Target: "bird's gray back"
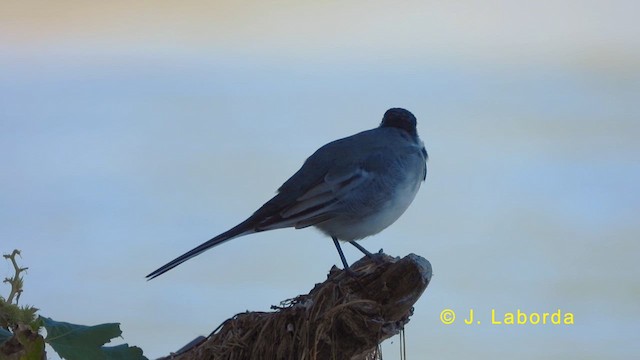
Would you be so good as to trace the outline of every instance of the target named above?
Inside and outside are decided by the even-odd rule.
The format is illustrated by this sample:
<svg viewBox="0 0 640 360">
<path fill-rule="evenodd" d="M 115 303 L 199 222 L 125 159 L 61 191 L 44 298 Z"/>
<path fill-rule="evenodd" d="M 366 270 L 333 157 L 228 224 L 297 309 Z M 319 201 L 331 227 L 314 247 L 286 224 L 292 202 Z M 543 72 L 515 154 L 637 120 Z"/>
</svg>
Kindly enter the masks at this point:
<svg viewBox="0 0 640 360">
<path fill-rule="evenodd" d="M 306 160 L 301 168 L 278 189 L 278 194 L 255 212 L 252 218 L 269 220 L 261 222 L 260 228 L 268 229 L 271 225 L 300 227 L 309 226 L 346 212 L 353 212 L 374 211 L 392 195 L 388 191 L 406 180 L 407 172 L 399 170 L 406 166 L 417 169 L 426 169 L 423 145 L 418 138 L 411 136 L 401 129 L 393 128 L 375 128 L 341 139 L 329 143 L 320 148 Z M 285 217 L 292 216 L 298 209 L 301 198 L 310 198 L 314 191 L 323 196 L 307 201 L 316 207 L 322 206 L 322 211 L 316 211 L 315 217 L 304 217 L 301 223 L 295 217 L 290 224 L 282 221 Z M 349 196 L 337 196 L 340 191 L 344 194 L 349 191 Z M 306 209 L 309 214 L 315 209 Z"/>
</svg>

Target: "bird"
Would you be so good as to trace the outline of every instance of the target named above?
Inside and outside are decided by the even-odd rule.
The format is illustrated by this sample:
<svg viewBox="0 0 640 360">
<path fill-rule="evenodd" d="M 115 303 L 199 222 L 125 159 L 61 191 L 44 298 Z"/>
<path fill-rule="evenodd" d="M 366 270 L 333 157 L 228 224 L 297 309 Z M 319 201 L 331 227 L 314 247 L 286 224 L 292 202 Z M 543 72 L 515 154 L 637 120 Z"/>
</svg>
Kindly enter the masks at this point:
<svg viewBox="0 0 640 360">
<path fill-rule="evenodd" d="M 413 201 L 422 183 L 426 180 L 428 154 L 417 132 L 417 119 L 411 112 L 402 108 L 391 108 L 385 112 L 379 126 L 326 144 L 306 159 L 301 168 L 288 179 L 278 190 L 276 195 L 265 203 L 244 221 L 174 259 L 146 276 L 150 280 L 159 276 L 203 252 L 230 240 L 246 235 L 264 231 L 291 227 L 298 229 L 313 227 L 332 238 L 345 270 L 350 271 L 339 241 L 348 242 L 369 257 L 374 255 L 355 241 L 378 233 L 394 223 L 405 211 Z"/>
</svg>

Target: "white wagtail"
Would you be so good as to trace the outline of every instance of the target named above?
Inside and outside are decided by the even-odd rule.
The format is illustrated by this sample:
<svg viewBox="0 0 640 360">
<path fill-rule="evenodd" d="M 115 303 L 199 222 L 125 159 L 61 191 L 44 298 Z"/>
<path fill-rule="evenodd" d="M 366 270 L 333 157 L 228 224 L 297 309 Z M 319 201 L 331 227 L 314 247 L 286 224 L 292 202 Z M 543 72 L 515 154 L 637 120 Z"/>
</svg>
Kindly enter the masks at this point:
<svg viewBox="0 0 640 360">
<path fill-rule="evenodd" d="M 373 255 L 354 241 L 376 234 L 389 226 L 401 216 L 413 200 L 421 184 L 425 180 L 427 153 L 417 133 L 415 115 L 401 107 L 387 110 L 379 127 L 328 143 L 319 149 L 305 161 L 302 167 L 278 189 L 278 194 L 268 201 L 247 219 L 236 226 L 189 251 L 149 274 L 148 279 L 154 278 L 209 249 L 237 237 L 262 231 L 291 227 L 298 229 L 314 226 L 333 239 L 345 269 L 350 270 L 338 240 L 347 241 L 368 256 Z"/>
</svg>

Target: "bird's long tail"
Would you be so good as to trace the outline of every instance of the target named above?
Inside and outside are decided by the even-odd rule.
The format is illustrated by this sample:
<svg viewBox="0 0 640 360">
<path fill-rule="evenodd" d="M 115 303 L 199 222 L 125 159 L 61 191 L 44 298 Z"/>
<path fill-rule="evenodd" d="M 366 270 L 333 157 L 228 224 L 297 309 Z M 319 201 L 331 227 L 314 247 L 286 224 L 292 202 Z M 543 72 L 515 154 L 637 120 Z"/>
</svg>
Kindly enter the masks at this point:
<svg viewBox="0 0 640 360">
<path fill-rule="evenodd" d="M 211 239 L 189 251 L 178 257 L 147 275 L 147 280 L 153 279 L 161 275 L 188 260 L 204 252 L 205 251 L 223 243 L 234 238 L 251 233 L 255 232 L 250 218 L 240 224 L 229 230 Z"/>
</svg>

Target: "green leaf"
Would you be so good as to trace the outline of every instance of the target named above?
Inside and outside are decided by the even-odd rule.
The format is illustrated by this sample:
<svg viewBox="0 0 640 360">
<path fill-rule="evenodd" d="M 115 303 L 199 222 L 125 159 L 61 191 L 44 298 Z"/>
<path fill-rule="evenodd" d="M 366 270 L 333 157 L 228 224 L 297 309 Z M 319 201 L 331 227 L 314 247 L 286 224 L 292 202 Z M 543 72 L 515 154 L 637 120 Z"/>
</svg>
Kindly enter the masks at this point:
<svg viewBox="0 0 640 360">
<path fill-rule="evenodd" d="M 0 328 L 0 345 L 2 344 L 13 336 L 13 334 L 9 331 L 3 328 Z"/>
<path fill-rule="evenodd" d="M 103 351 L 107 357 L 105 357 L 109 360 L 130 360 L 147 359 L 143 355 L 143 350 L 135 346 L 131 347 L 127 344 L 123 344 L 118 346 L 108 347 L 102 347 Z"/>
<path fill-rule="evenodd" d="M 108 348 L 102 346 L 113 338 L 121 336 L 121 331 L 119 327 L 119 323 L 109 323 L 92 326 L 77 325 L 64 322 L 58 322 L 48 318 L 41 317 L 44 326 L 47 331 L 47 336 L 45 340 L 62 358 L 69 360 L 75 360 L 94 359 L 98 360 L 125 359 L 146 359 L 139 348 L 129 348 L 127 344 Z"/>
</svg>

